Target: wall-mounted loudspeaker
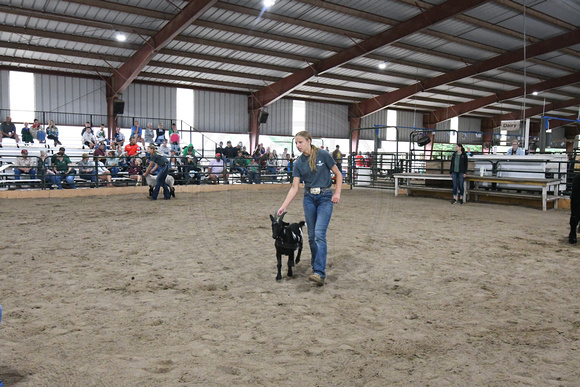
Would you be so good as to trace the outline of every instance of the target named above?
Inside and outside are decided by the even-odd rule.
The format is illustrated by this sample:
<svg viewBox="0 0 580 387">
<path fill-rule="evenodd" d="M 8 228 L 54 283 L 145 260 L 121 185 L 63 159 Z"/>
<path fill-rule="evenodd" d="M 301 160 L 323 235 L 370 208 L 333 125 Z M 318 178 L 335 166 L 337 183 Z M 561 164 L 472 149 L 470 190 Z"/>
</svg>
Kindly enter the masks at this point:
<svg viewBox="0 0 580 387">
<path fill-rule="evenodd" d="M 113 115 L 123 114 L 124 112 L 124 101 L 120 100 L 116 100 L 114 101 L 113 110 Z"/>
<path fill-rule="evenodd" d="M 259 113 L 258 118 L 258 122 L 261 124 L 265 124 L 267 121 L 269 115 L 270 114 L 264 111 L 262 109 Z"/>
</svg>

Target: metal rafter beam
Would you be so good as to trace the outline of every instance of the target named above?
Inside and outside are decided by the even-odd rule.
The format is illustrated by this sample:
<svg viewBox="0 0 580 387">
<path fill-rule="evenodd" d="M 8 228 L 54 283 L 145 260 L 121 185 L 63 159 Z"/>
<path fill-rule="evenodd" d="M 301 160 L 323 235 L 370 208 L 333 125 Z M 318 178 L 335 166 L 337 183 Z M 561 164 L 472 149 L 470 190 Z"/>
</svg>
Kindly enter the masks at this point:
<svg viewBox="0 0 580 387">
<path fill-rule="evenodd" d="M 376 49 L 396 41 L 402 38 L 448 18 L 472 8 L 488 0 L 449 0 L 400 24 L 353 46 L 326 59 L 319 61 L 281 80 L 262 89 L 253 95 L 249 101 L 249 109 L 256 109 L 269 104 L 281 98 L 313 77 L 345 63 L 353 59 L 367 54 Z"/>
<path fill-rule="evenodd" d="M 384 94 L 355 105 L 351 107 L 350 115 L 354 117 L 362 117 L 385 108 L 394 103 L 422 91 L 425 91 L 455 81 L 491 70 L 503 67 L 523 60 L 524 56 L 524 49 L 522 48 L 477 63 L 427 80 L 410 85 L 393 92 Z M 580 43 L 580 29 L 575 30 L 531 45 L 526 47 L 526 57 L 530 58 L 576 44 Z"/>
<path fill-rule="evenodd" d="M 492 117 L 491 120 L 494 126 L 499 126 L 502 120 L 511 120 L 526 119 L 533 116 L 552 111 L 558 110 L 569 107 L 573 106 L 580 105 L 580 98 L 574 98 L 568 100 L 549 103 L 544 106 L 543 105 L 537 106 L 527 109 L 523 112 L 514 112 L 498 116 Z"/>
<path fill-rule="evenodd" d="M 441 109 L 431 112 L 426 119 L 429 124 L 435 124 L 486 106 L 514 98 L 523 96 L 524 92 L 531 90 L 537 92 L 548 90 L 580 82 L 580 71 L 573 74 L 559 78 L 531 85 L 524 89 L 523 87 L 499 93 L 476 99 L 471 101 Z"/>
<path fill-rule="evenodd" d="M 126 62 L 113 74 L 112 81 L 113 93 L 120 93 L 124 91 L 139 74 L 142 70 L 159 50 L 163 48 L 194 21 L 217 2 L 217 0 L 198 0 L 187 5 L 153 37 L 144 45 Z"/>
<path fill-rule="evenodd" d="M 70 17 L 44 12 L 4 6 L 0 5 L 0 12 L 8 13 L 30 17 L 37 19 L 44 19 L 72 24 L 86 25 L 103 29 L 113 28 L 116 30 L 140 35 L 145 37 L 154 35 L 156 31 L 122 25 L 97 22 L 84 18 Z M 277 51 L 242 46 L 225 42 L 215 41 L 180 35 L 175 40 L 198 44 L 284 58 L 312 63 L 319 59 Z M 391 45 L 414 52 L 420 52 L 469 64 L 476 63 L 472 60 L 448 54 L 440 53 L 397 42 Z M 463 44 L 492 52 L 501 53 L 505 52 L 487 45 L 482 45 L 462 39 L 455 38 L 439 32 L 424 30 L 423 33 Z M 371 68 L 346 64 L 342 67 L 361 71 L 393 76 L 416 81 L 421 80 L 403 73 L 396 73 L 383 70 L 381 71 Z M 448 70 L 425 64 L 410 62 L 399 59 L 389 59 L 390 62 L 444 73 Z M 107 9 L 115 9 L 115 4 L 104 1 L 67 0 L 72 2 L 96 6 Z M 390 19 L 366 13 L 361 13 L 365 17 L 391 24 L 395 23 Z M 192 57 L 193 55 L 174 50 L 161 50 L 160 53 L 170 55 Z M 565 71 L 575 71 L 569 67 L 553 64 L 543 61 L 539 61 L 543 65 Z M 98 45 L 108 43 L 96 39 L 76 37 L 76 40 Z M 294 43 L 319 48 L 320 44 L 311 44 L 304 40 L 289 39 Z M 142 13 L 142 8 L 123 6 L 124 12 Z M 211 27 L 229 31 L 234 28 L 213 23 Z M 325 45 L 324 49 L 336 52 L 341 51 L 341 48 Z M 504 70 L 521 76 L 523 71 L 509 68 Z M 382 56 L 370 54 L 365 57 L 378 60 L 385 60 Z M 47 32 L 36 30 L 28 30 L 38 36 L 42 36 Z M 542 79 L 541 76 L 528 71 L 527 77 Z M 262 34 L 263 38 L 283 39 L 274 35 Z M 297 71 L 294 67 L 280 70 L 291 73 Z M 161 13 L 161 18 L 168 19 L 173 15 Z M 234 6 L 236 10 L 240 12 L 247 9 L 244 7 Z M 349 31 L 340 30 L 336 32 L 348 35 Z M 236 29 L 235 33 L 247 33 L 242 29 Z M 327 2 L 319 5 L 328 10 Z M 515 87 L 518 85 L 505 81 L 504 83 Z M 14 32 L 18 34 L 18 27 L 6 27 L 16 29 Z M 261 67 L 269 68 L 267 64 L 261 64 Z M 484 77 L 474 77 L 483 80 L 488 80 Z M 347 7 L 337 6 L 344 11 Z M 202 25 L 204 21 L 198 21 L 198 25 Z M 283 66 L 273 66 L 274 70 Z M 129 48 L 129 44 L 125 44 L 125 48 Z M 53 33 L 51 37 L 58 37 Z M 238 63 L 242 65 L 249 66 L 244 63 Z M 486 92 L 493 92 L 487 88 Z M 260 32 L 253 31 L 254 35 Z M 457 18 L 463 16 L 458 14 Z"/>
</svg>

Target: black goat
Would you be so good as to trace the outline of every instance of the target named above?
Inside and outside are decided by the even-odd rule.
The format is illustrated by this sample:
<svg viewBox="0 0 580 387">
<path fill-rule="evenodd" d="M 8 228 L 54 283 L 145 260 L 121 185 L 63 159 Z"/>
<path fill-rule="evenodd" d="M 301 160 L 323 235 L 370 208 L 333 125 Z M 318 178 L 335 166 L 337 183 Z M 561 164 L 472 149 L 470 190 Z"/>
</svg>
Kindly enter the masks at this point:
<svg viewBox="0 0 580 387">
<path fill-rule="evenodd" d="M 288 277 L 293 277 L 292 268 L 294 265 L 299 263 L 303 244 L 303 237 L 302 228 L 306 223 L 303 221 L 291 224 L 282 221 L 286 211 L 280 217 L 280 218 L 269 215 L 272 223 L 272 236 L 275 241 L 277 264 L 277 273 L 276 280 L 281 280 L 282 255 L 288 255 Z M 294 259 L 294 253 L 298 249 L 296 259 Z"/>
<path fill-rule="evenodd" d="M 570 204 L 571 208 L 570 225 L 569 242 L 573 244 L 577 242 L 577 232 L 578 224 L 580 220 L 580 173 L 574 177 L 572 184 L 572 189 L 570 199 L 571 199 Z"/>
</svg>

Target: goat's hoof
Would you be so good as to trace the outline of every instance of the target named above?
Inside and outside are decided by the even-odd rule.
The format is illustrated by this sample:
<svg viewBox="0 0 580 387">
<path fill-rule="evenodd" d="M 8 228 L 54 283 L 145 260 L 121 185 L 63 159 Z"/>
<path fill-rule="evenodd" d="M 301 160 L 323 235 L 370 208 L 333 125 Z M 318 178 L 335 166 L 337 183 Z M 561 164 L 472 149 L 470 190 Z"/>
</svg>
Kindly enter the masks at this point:
<svg viewBox="0 0 580 387">
<path fill-rule="evenodd" d="M 276 281 L 279 281 L 283 278 L 281 276 L 276 276 Z"/>
<path fill-rule="evenodd" d="M 569 243 L 572 244 L 576 244 L 577 242 L 577 238 L 575 237 L 569 237 Z"/>
</svg>

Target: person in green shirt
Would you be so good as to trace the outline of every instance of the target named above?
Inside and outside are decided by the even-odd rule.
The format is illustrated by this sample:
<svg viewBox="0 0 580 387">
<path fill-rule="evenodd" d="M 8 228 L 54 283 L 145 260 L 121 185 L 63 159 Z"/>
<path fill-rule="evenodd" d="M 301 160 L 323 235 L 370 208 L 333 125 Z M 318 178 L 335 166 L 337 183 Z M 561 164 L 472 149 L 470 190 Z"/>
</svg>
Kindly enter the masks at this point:
<svg viewBox="0 0 580 387">
<path fill-rule="evenodd" d="M 76 170 L 72 166 L 70 158 L 64 154 L 64 149 L 56 153 L 52 163 L 53 167 L 53 171 L 55 172 L 58 189 L 62 189 L 61 183 L 63 179 L 72 189 L 76 189 L 75 178 Z"/>
<path fill-rule="evenodd" d="M 245 176 L 247 173 L 247 167 L 249 163 L 249 159 L 243 156 L 241 150 L 238 150 L 237 155 L 234 159 L 233 163 L 234 165 L 234 170 L 238 171 L 241 173 L 243 182 L 245 180 Z"/>
</svg>

